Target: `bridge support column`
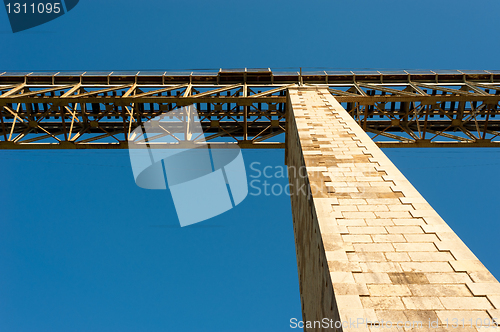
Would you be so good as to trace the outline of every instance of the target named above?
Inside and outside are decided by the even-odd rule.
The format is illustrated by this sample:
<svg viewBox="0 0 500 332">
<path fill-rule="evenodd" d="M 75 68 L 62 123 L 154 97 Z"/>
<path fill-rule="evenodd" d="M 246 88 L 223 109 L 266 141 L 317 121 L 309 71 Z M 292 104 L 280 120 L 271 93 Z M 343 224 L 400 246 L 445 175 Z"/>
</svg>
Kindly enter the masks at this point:
<svg viewBox="0 0 500 332">
<path fill-rule="evenodd" d="M 378 330 L 376 324 L 392 322 L 392 330 L 411 330 L 410 325 L 417 331 L 477 331 L 480 324 L 494 326 L 492 317 L 500 318 L 500 284 L 351 117 L 326 89 L 297 87 L 289 90 L 286 149 L 291 195 L 303 318 L 307 330 L 370 331 Z M 344 328 L 335 328 L 334 321 L 344 321 Z M 456 317 L 461 328 L 452 328 Z"/>
</svg>

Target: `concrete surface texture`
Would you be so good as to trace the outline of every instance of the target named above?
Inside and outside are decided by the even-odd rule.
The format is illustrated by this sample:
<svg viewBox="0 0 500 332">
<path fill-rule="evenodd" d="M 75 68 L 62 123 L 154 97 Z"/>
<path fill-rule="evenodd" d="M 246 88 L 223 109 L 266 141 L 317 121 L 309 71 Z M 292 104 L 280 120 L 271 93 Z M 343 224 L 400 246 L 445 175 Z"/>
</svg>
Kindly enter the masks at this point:
<svg viewBox="0 0 500 332">
<path fill-rule="evenodd" d="M 469 331 L 500 330 L 494 326 L 500 324 L 500 284 L 445 222 L 326 89 L 303 87 L 289 89 L 287 153 L 301 296 L 305 330 L 373 331 Z M 328 318 L 331 322 L 327 325 L 323 318 Z"/>
</svg>

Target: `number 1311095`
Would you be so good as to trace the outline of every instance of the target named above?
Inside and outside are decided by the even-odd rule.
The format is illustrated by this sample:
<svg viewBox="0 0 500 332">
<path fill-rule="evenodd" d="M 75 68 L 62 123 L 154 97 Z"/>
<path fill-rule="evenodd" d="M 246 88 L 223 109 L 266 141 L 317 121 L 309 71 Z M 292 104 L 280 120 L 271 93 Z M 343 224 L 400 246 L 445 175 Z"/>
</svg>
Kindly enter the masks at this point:
<svg viewBox="0 0 500 332">
<path fill-rule="evenodd" d="M 17 14 L 49 14 L 53 13 L 57 14 L 61 12 L 61 3 L 58 2 L 54 3 L 38 3 L 36 6 L 34 2 L 30 4 L 24 3 L 7 3 L 6 6 L 8 14 L 12 13 Z"/>
</svg>

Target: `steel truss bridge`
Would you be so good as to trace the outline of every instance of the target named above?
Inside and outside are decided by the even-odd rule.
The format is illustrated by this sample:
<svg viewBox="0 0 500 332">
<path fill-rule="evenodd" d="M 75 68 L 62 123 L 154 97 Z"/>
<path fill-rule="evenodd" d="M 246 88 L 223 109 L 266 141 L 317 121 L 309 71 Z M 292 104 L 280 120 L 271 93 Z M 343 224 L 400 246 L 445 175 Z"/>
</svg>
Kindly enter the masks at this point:
<svg viewBox="0 0 500 332">
<path fill-rule="evenodd" d="M 283 148 L 287 116 L 287 88 L 299 86 L 325 86 L 380 147 L 500 147 L 500 71 L 374 71 L 368 72 L 312 71 L 278 72 L 267 69 L 221 70 L 217 71 L 181 72 L 108 72 L 0 73 L 0 118 L 1 122 L 0 149 L 103 148 L 127 148 L 133 130 L 145 122 L 183 106 L 194 105 L 199 113 L 202 129 L 210 146 L 219 147 L 237 144 L 244 148 Z M 169 135 L 158 128 L 158 137 Z"/>
</svg>

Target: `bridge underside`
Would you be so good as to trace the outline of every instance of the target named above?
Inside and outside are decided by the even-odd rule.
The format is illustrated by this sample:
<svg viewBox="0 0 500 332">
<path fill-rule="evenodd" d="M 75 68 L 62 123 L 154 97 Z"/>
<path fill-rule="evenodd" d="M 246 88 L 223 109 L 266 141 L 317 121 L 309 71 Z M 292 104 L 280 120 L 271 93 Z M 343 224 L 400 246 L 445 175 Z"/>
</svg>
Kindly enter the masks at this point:
<svg viewBox="0 0 500 332">
<path fill-rule="evenodd" d="M 175 72 L 45 73 L 0 73 L 0 149 L 89 148 L 127 148 L 133 130 L 143 123 L 183 106 L 194 105 L 198 111 L 205 138 L 214 148 L 237 144 L 244 148 L 283 148 L 287 117 L 287 95 L 289 87 L 314 86 L 327 89 L 365 132 L 369 134 L 379 147 L 481 147 L 500 146 L 500 71 L 478 71 L 416 72 L 408 71 L 382 72 L 273 72 L 269 69 L 246 70 L 221 70 L 217 72 Z M 172 134 L 158 128 L 158 138 Z"/>
<path fill-rule="evenodd" d="M 420 323 L 425 325 L 405 327 L 404 331 L 447 331 L 455 319 L 467 322 L 459 331 L 480 331 L 478 324 L 500 325 L 500 284 L 381 151 L 378 147 L 500 147 L 500 72 L 435 72 L 349 73 L 327 72 L 305 73 L 274 73 L 269 70 L 221 71 L 214 73 L 118 73 L 0 74 L 0 148 L 25 149 L 58 148 L 127 148 L 133 140 L 135 148 L 141 145 L 133 129 L 148 123 L 147 148 L 181 147 L 185 144 L 197 144 L 189 129 L 193 121 L 188 112 L 169 112 L 190 105 L 196 107 L 206 141 L 213 147 L 276 148 L 285 147 L 289 175 L 303 316 L 304 321 L 321 321 L 325 317 L 338 322 L 361 321 L 361 325 L 351 326 L 306 327 L 305 330 L 374 331 L 380 321 Z M 159 120 L 173 120 L 166 129 Z M 298 192 L 304 184 L 307 192 Z M 305 175 L 293 170 L 307 170 Z"/>
</svg>

